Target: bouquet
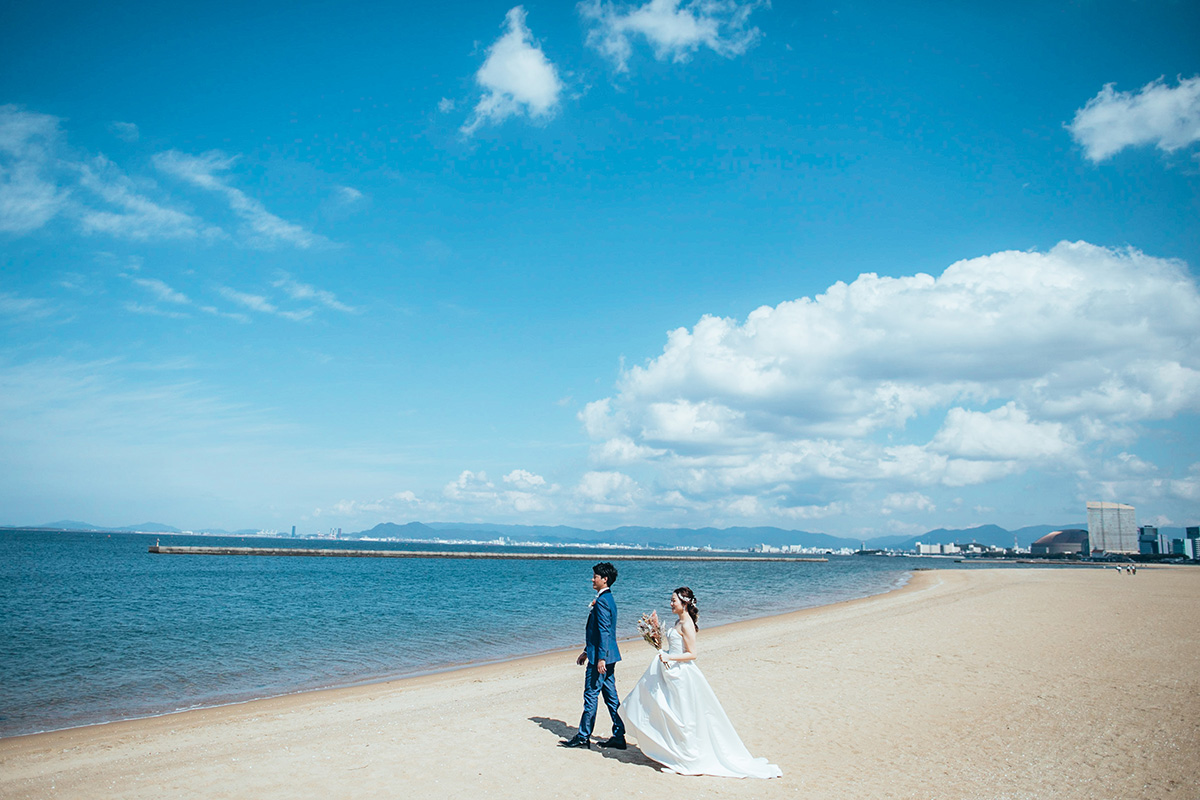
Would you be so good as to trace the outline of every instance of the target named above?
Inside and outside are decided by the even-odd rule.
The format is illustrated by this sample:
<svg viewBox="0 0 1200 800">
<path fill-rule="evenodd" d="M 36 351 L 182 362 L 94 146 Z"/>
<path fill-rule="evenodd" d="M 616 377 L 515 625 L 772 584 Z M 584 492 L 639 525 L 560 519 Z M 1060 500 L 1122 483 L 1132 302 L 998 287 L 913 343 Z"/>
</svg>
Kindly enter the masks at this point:
<svg viewBox="0 0 1200 800">
<path fill-rule="evenodd" d="M 637 624 L 638 629 L 645 641 L 657 649 L 661 649 L 663 640 L 663 629 L 655 611 L 648 614 L 643 614 Z"/>
</svg>

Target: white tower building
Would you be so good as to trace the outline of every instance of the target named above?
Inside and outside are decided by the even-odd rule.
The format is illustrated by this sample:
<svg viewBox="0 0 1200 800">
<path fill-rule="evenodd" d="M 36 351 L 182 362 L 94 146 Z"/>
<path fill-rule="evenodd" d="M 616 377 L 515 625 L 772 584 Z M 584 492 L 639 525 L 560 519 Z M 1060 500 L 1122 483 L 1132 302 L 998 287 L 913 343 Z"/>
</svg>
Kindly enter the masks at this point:
<svg viewBox="0 0 1200 800">
<path fill-rule="evenodd" d="M 1134 506 L 1110 502 L 1088 501 L 1087 506 L 1089 540 L 1092 551 L 1138 554 L 1138 535 Z"/>
</svg>

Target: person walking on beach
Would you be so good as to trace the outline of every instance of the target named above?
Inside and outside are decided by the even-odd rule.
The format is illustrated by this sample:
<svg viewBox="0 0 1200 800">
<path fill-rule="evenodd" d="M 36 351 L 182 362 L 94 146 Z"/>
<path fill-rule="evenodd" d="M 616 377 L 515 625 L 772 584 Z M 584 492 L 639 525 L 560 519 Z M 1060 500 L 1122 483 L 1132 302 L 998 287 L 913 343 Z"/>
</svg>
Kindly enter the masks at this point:
<svg viewBox="0 0 1200 800">
<path fill-rule="evenodd" d="M 620 702 L 615 683 L 615 666 L 621 659 L 616 638 L 617 607 L 611 589 L 617 578 L 617 570 L 610 562 L 600 562 L 593 567 L 592 587 L 598 593 L 590 605 L 586 627 L 585 648 L 575 663 L 587 666 L 584 687 L 584 707 L 577 734 L 573 738 L 559 742 L 561 747 L 590 749 L 591 743 L 590 737 L 594 727 L 599 697 L 602 693 L 612 721 L 612 737 L 599 743 L 601 747 L 625 749 L 625 726 L 618 713 Z"/>
<path fill-rule="evenodd" d="M 664 771 L 685 775 L 709 775 L 727 777 L 768 779 L 782 776 L 780 768 L 766 759 L 751 756 L 697 664 L 698 605 L 695 595 L 689 587 L 680 587 L 671 594 L 670 604 L 679 621 L 662 636 L 661 649 L 623 703 L 629 730 L 643 754 L 662 765 Z"/>
</svg>

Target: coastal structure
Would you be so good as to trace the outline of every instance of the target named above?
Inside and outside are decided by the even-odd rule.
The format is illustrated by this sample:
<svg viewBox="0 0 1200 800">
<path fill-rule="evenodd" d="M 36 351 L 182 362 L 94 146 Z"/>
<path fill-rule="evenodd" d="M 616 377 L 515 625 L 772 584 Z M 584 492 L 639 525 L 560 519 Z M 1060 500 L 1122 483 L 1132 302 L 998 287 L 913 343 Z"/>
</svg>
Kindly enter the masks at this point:
<svg viewBox="0 0 1200 800">
<path fill-rule="evenodd" d="M 1046 556 L 1075 554 L 1080 555 L 1090 555 L 1089 536 L 1089 531 L 1082 529 L 1065 529 L 1050 533 L 1040 538 L 1031 545 L 1030 552 L 1033 556 Z"/>
<path fill-rule="evenodd" d="M 163 546 L 157 543 L 148 548 L 148 553 L 167 555 L 266 556 L 360 558 L 458 559 L 529 560 L 576 560 L 591 561 L 597 557 L 596 553 L 478 552 L 450 550 L 407 551 L 393 550 L 325 549 L 296 547 L 288 548 L 264 548 L 213 546 Z M 748 562 L 828 562 L 825 557 L 705 555 L 665 554 L 604 554 L 604 559 L 615 561 L 674 561 L 707 562 L 733 561 Z"/>
<path fill-rule="evenodd" d="M 1135 508 L 1130 505 L 1112 502 L 1091 501 L 1087 502 L 1088 531 L 1091 548 L 1093 552 L 1137 554 L 1139 550 Z"/>
<path fill-rule="evenodd" d="M 915 542 L 915 548 L 918 555 L 982 555 L 997 556 L 1006 554 L 1005 548 L 975 542 L 963 543 L 929 543 Z M 1015 541 L 1013 552 L 1017 550 Z"/>
</svg>

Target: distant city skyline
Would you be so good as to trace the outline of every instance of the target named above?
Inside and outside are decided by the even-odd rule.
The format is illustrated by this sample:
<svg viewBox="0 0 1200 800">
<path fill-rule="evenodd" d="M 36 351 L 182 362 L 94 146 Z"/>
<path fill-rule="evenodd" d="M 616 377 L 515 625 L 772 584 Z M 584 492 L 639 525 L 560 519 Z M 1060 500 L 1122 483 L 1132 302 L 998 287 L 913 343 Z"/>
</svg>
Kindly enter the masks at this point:
<svg viewBox="0 0 1200 800">
<path fill-rule="evenodd" d="M 1108 2 L 1006 8 L 740 3 L 457 4 L 453 7 L 133 2 L 118 7 L 22 4 L 6 10 L 0 94 L 0 523 L 20 526 L 73 518 L 110 526 L 154 518 L 190 528 L 367 529 L 380 521 L 445 520 L 609 528 L 773 526 L 862 539 L 992 523 L 1008 528 L 1082 520 L 1087 500 L 1130 503 L 1146 525 L 1195 526 L 1200 502 L 1200 61 L 1200 5 Z"/>
</svg>

